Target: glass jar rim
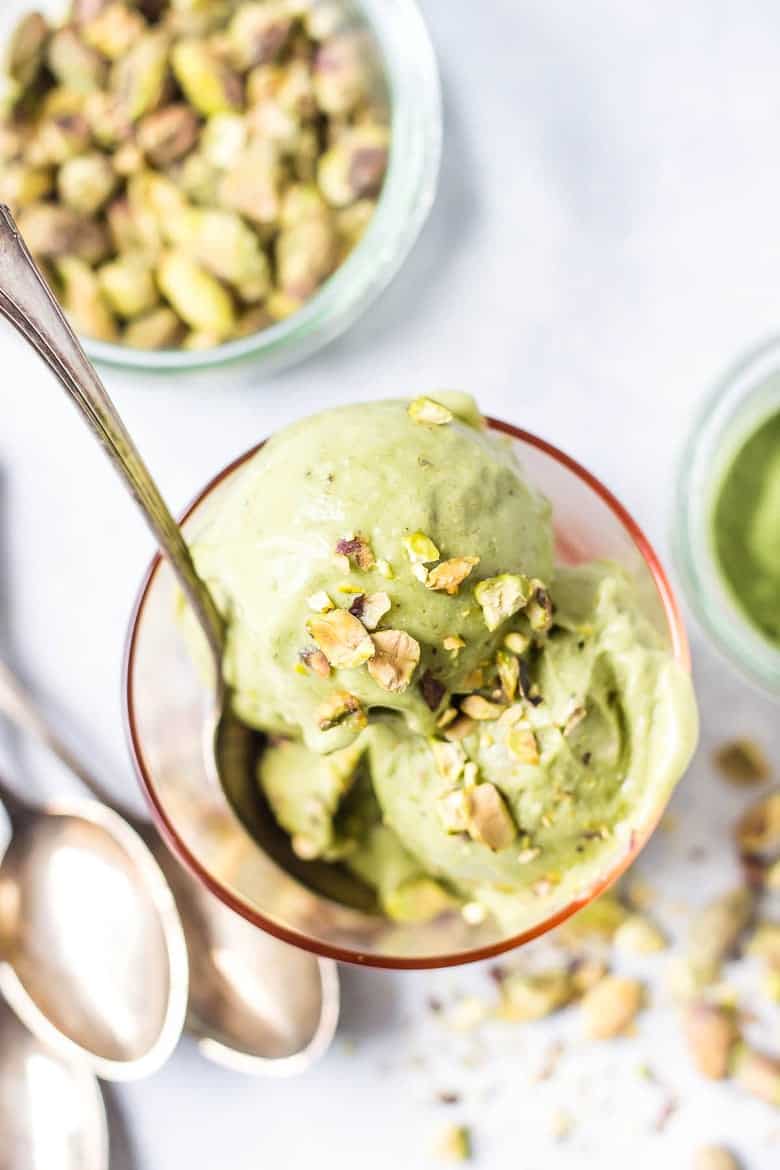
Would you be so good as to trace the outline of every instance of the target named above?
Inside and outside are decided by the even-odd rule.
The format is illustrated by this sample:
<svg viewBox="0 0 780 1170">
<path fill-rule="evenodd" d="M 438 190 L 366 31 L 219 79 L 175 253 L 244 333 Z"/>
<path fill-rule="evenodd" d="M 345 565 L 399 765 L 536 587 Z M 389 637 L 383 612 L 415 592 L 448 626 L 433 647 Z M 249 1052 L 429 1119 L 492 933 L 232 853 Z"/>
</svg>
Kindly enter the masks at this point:
<svg viewBox="0 0 780 1170">
<path fill-rule="evenodd" d="M 681 455 L 677 476 L 675 518 L 672 536 L 675 558 L 686 596 L 701 626 L 718 648 L 751 682 L 770 695 L 780 696 L 780 648 L 773 647 L 750 620 L 731 591 L 719 567 L 713 541 L 712 514 L 722 480 L 738 450 L 768 417 L 780 410 L 780 336 L 760 342 L 740 358 L 717 380 L 696 416 Z"/>
</svg>

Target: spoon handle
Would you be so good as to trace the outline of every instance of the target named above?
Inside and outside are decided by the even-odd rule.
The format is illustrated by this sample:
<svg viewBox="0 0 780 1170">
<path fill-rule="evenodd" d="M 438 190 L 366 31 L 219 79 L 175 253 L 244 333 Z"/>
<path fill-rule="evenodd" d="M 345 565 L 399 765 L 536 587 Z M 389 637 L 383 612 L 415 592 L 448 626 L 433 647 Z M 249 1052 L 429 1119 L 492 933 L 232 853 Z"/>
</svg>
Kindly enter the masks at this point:
<svg viewBox="0 0 780 1170">
<path fill-rule="evenodd" d="M 42 358 L 80 410 L 139 506 L 169 562 L 205 633 L 218 667 L 224 650 L 224 624 L 208 588 L 199 577 L 180 529 L 169 511 L 95 369 L 89 361 L 51 291 L 36 266 L 7 207 L 0 205 L 0 312 Z"/>
</svg>

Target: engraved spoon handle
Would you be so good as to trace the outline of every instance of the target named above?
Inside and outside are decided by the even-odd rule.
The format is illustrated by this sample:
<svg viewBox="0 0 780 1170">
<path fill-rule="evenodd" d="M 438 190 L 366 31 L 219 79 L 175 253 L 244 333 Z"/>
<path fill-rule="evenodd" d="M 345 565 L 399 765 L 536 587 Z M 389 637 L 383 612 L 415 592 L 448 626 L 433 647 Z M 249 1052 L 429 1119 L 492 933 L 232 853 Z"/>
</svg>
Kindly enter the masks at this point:
<svg viewBox="0 0 780 1170">
<path fill-rule="evenodd" d="M 217 680 L 221 680 L 220 664 L 224 647 L 224 623 L 208 588 L 198 575 L 180 529 L 169 511 L 95 369 L 89 361 L 51 291 L 37 268 L 8 209 L 0 204 L 0 312 L 42 358 L 80 410 L 139 506 L 173 570 L 203 629 L 217 665 Z"/>
</svg>

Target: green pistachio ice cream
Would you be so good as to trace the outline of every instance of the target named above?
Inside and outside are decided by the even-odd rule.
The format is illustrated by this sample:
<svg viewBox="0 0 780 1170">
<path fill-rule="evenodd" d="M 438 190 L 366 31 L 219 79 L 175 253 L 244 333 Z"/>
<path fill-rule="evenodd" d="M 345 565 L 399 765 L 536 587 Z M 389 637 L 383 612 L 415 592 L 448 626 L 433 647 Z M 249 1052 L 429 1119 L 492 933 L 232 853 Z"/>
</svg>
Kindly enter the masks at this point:
<svg viewBox="0 0 780 1170">
<path fill-rule="evenodd" d="M 197 568 L 211 586 L 229 624 L 224 668 L 239 716 L 270 735 L 258 772 L 261 789 L 299 856 L 341 864 L 373 888 L 385 913 L 401 921 L 418 921 L 461 906 L 475 919 L 488 912 L 518 929 L 587 892 L 653 823 L 692 754 L 697 724 L 692 685 L 640 608 L 632 581 L 615 565 L 555 566 L 550 505 L 526 480 L 508 441 L 485 429 L 472 398 L 444 393 L 436 398 L 343 407 L 305 420 L 276 435 L 246 466 L 231 493 L 219 504 L 193 550 Z"/>
</svg>

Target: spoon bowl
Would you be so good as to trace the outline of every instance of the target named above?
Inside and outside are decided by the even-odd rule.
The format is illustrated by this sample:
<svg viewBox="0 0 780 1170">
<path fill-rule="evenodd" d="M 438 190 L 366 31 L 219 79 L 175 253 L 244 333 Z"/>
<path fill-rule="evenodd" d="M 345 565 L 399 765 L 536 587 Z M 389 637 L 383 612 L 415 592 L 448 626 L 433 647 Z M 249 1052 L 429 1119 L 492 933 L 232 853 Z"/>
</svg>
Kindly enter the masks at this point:
<svg viewBox="0 0 780 1170">
<path fill-rule="evenodd" d="M 0 989 L 21 1021 L 44 1042 L 68 1058 L 87 1060 L 96 1073 L 107 1080 L 128 1081 L 148 1075 L 166 1063 L 177 1043 L 185 1020 L 188 991 L 188 962 L 184 936 L 173 899 L 162 872 L 137 834 L 117 814 L 91 801 L 56 802 L 35 810 L 6 793 L 4 810 L 11 827 L 0 869 Z"/>
<path fill-rule="evenodd" d="M 108 1170 L 108 1130 L 103 1102 L 95 1076 L 82 1064 L 72 1064 L 24 1028 L 6 1005 L 0 1003 L 0 1170 Z"/>
</svg>

